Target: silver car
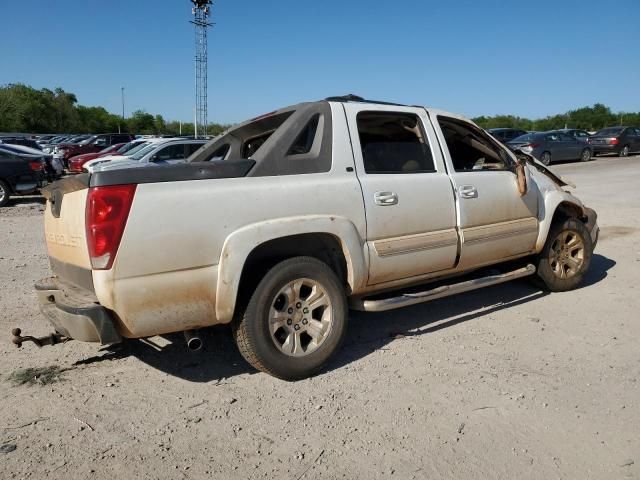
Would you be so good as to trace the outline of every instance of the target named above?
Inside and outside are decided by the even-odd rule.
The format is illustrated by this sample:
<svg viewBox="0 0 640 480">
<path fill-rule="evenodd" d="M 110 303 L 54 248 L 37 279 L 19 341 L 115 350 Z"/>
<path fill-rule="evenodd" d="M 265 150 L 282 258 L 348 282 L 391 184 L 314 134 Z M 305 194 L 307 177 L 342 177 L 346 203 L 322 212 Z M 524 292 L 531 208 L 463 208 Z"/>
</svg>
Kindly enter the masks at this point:
<svg viewBox="0 0 640 480">
<path fill-rule="evenodd" d="M 152 142 L 132 155 L 121 159 L 117 159 L 101 161 L 98 159 L 90 164 L 86 165 L 85 168 L 89 173 L 125 168 L 135 168 L 180 163 L 184 162 L 189 156 L 195 152 L 207 142 L 206 140 L 180 139 L 173 138 L 164 140 Z"/>
</svg>

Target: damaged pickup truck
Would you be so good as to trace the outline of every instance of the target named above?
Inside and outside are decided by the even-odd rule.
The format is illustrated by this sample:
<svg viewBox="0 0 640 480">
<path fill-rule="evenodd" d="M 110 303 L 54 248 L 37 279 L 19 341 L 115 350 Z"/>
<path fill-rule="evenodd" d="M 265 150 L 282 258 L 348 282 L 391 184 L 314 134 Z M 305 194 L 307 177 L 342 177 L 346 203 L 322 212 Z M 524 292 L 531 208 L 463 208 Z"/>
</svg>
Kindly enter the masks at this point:
<svg viewBox="0 0 640 480">
<path fill-rule="evenodd" d="M 551 292 L 575 289 L 587 273 L 599 232 L 595 213 L 565 189 L 568 185 L 531 157 L 514 154 L 469 120 L 435 109 L 375 102 L 348 95 L 288 107 L 235 126 L 196 151 L 185 164 L 152 169 L 124 169 L 81 175 L 59 181 L 46 188 L 45 232 L 53 276 L 35 284 L 42 311 L 56 329 L 52 336 L 37 339 L 14 332 L 17 345 L 30 338 L 41 345 L 71 339 L 107 344 L 184 330 L 189 344 L 199 348 L 198 328 L 230 323 L 241 354 L 253 367 L 285 380 L 301 379 L 318 372 L 338 349 L 345 335 L 349 308 L 378 313 L 532 275 Z"/>
</svg>

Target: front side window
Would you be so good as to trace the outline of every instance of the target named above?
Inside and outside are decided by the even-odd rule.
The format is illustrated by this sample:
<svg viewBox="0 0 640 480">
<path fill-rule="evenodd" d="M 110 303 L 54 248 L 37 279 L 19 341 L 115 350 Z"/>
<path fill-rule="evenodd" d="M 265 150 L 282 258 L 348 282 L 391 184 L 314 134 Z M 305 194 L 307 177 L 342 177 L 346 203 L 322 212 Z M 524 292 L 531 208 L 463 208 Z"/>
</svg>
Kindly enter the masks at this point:
<svg viewBox="0 0 640 480">
<path fill-rule="evenodd" d="M 447 117 L 438 117 L 438 121 L 443 134 L 450 154 L 454 169 L 459 172 L 467 171 L 507 170 L 511 162 L 509 155 L 483 131 L 465 121 Z"/>
<path fill-rule="evenodd" d="M 403 173 L 422 173 L 435 171 L 434 163 L 431 149 L 418 116 L 410 113 L 380 112 L 360 112 L 357 117 L 357 123 L 365 171 L 368 174 Z"/>
<path fill-rule="evenodd" d="M 159 151 L 153 156 L 153 162 L 160 162 L 172 160 L 185 159 L 184 144 L 178 144 L 176 145 L 171 145 L 163 148 Z"/>
</svg>

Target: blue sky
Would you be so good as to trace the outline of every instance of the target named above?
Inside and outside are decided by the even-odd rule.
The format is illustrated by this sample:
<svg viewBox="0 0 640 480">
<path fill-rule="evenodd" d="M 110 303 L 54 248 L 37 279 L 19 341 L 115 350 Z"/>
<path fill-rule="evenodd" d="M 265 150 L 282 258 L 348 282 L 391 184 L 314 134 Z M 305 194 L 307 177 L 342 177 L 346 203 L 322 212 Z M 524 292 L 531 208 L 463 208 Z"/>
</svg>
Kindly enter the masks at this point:
<svg viewBox="0 0 640 480">
<path fill-rule="evenodd" d="M 209 121 L 236 122 L 291 103 L 351 92 L 370 98 L 437 107 L 471 116 L 509 113 L 537 118 L 602 101 L 614 110 L 640 111 L 640 0 L 595 1 L 589 0 L 458 0 L 454 1 L 410 0 L 381 1 L 347 0 L 215 0 L 213 11 L 215 26 L 209 37 Z M 0 84 L 22 82 L 38 88 L 59 86 L 76 94 L 83 105 L 102 105 L 116 114 L 120 111 L 120 87 L 125 86 L 127 115 L 138 108 L 161 114 L 167 119 L 192 120 L 194 103 L 193 44 L 190 5 L 188 0 L 33 0 L 29 2 L 1 0 Z"/>
</svg>

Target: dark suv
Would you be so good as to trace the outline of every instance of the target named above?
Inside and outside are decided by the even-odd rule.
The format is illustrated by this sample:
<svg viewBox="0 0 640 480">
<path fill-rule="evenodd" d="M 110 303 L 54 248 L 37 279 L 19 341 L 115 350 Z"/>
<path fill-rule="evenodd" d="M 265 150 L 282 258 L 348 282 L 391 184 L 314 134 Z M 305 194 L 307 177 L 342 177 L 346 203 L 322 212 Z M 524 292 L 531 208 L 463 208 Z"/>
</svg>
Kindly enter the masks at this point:
<svg viewBox="0 0 640 480">
<path fill-rule="evenodd" d="M 117 144 L 124 143 L 129 143 L 136 138 L 130 134 L 100 134 L 92 137 L 87 141 L 77 144 L 63 144 L 58 146 L 57 149 L 58 153 L 61 154 L 65 167 L 68 167 L 68 160 L 72 157 L 82 154 L 99 152 L 107 147 Z"/>
<path fill-rule="evenodd" d="M 45 174 L 45 157 L 20 153 L 14 149 L 0 145 L 0 207 L 4 206 L 8 203 L 10 196 L 17 195 L 31 194 L 46 185 Z"/>
<path fill-rule="evenodd" d="M 590 142 L 595 153 L 615 153 L 621 157 L 625 157 L 634 152 L 640 152 L 640 128 L 623 126 L 617 127 L 610 127 L 602 129 L 591 137 Z"/>
<path fill-rule="evenodd" d="M 523 130 L 511 128 L 494 128 L 492 129 L 486 130 L 495 138 L 501 142 L 506 144 L 508 142 L 516 138 L 529 133 Z"/>
</svg>

